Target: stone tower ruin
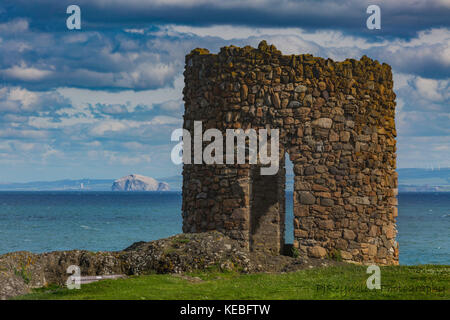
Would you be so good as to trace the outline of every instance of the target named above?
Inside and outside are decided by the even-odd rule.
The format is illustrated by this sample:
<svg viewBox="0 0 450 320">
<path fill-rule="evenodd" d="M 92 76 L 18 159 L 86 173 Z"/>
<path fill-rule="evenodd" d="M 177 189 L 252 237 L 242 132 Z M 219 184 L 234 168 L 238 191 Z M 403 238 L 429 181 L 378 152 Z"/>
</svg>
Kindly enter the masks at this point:
<svg viewBox="0 0 450 320">
<path fill-rule="evenodd" d="M 364 56 L 359 60 L 350 59 L 340 62 L 308 55 L 283 55 L 274 46 L 262 41 L 257 48 L 231 46 L 222 48 L 218 54 L 211 54 L 207 49 L 196 49 L 186 56 L 184 99 L 185 103 L 184 127 L 194 136 L 194 121 L 202 121 L 203 131 L 214 127 L 225 133 L 226 129 L 255 129 L 276 128 L 280 131 L 279 172 L 275 175 L 260 175 L 260 165 L 240 164 L 183 164 L 183 200 L 182 211 L 184 232 L 198 232 L 217 230 L 241 242 L 248 250 L 280 254 L 284 246 L 285 220 L 285 153 L 294 164 L 294 231 L 294 246 L 300 254 L 318 258 L 338 257 L 346 261 L 362 263 L 398 264 L 398 246 L 396 239 L 397 196 L 395 105 L 391 67 Z"/>
</svg>

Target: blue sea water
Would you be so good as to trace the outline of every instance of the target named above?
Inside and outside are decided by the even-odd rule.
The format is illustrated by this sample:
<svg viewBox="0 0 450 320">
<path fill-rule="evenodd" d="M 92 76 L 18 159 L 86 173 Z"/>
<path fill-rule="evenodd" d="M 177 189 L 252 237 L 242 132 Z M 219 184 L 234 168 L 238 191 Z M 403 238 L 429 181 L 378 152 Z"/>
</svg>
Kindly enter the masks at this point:
<svg viewBox="0 0 450 320">
<path fill-rule="evenodd" d="M 181 192 L 147 192 L 141 193 L 113 192 L 0 192 L 0 254 L 13 251 L 25 250 L 35 252 L 76 249 L 99 250 L 121 250 L 137 241 L 148 241 L 170 236 L 181 232 Z M 404 193 L 399 195 L 398 239 L 400 246 L 400 263 L 405 265 L 424 264 L 450 264 L 450 193 Z M 292 243 L 292 192 L 288 192 L 286 204 L 287 215 L 286 222 L 286 241 Z"/>
<path fill-rule="evenodd" d="M 22 250 L 37 252 L 74 249 L 83 249 L 95 251 L 106 250 L 122 250 L 137 241 L 145 241 L 157 239 L 173 235 L 181 232 L 181 193 L 171 192 L 43 192 L 0 192 L 0 253 Z"/>
</svg>

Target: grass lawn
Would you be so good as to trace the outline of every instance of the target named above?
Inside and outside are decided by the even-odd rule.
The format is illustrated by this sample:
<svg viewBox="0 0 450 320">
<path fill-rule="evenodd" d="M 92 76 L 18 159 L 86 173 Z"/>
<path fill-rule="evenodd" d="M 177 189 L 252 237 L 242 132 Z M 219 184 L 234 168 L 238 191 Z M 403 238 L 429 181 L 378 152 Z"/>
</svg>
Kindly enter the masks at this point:
<svg viewBox="0 0 450 320">
<path fill-rule="evenodd" d="M 331 267 L 310 269 L 291 273 L 277 274 L 248 274 L 207 272 L 191 274 L 186 276 L 160 275 L 132 276 L 126 279 L 109 280 L 83 285 L 80 290 L 71 290 L 55 287 L 37 289 L 32 293 L 16 299 L 173 299 L 249 299 L 402 299 L 450 299 L 450 266 L 438 266 L 434 265 L 381 267 L 381 290 L 369 290 L 366 286 L 366 281 L 370 274 L 366 274 L 366 267 L 351 265 Z"/>
</svg>

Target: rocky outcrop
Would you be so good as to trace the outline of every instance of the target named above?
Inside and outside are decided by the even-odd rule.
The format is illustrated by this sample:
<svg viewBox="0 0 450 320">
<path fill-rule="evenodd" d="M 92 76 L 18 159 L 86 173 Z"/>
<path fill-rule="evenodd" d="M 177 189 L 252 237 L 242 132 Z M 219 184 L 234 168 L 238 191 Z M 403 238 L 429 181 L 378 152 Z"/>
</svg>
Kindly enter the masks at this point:
<svg viewBox="0 0 450 320">
<path fill-rule="evenodd" d="M 112 191 L 169 191 L 170 189 L 168 184 L 164 182 L 159 182 L 153 178 L 135 174 L 133 174 L 121 178 L 114 181 L 112 187 Z"/>
<path fill-rule="evenodd" d="M 118 254 L 114 252 L 93 252 L 82 250 L 73 250 L 71 251 L 60 251 L 38 254 L 23 251 L 10 253 L 0 256 L 0 300 L 19 295 L 29 293 L 31 288 L 37 288 L 46 286 L 50 284 L 64 285 L 70 274 L 66 273 L 67 268 L 71 265 L 75 265 L 81 268 L 82 275 L 104 275 L 121 274 L 123 269 L 122 264 Z"/>
<path fill-rule="evenodd" d="M 197 270 L 235 271 L 245 273 L 268 271 L 273 272 L 293 271 L 314 266 L 322 266 L 338 263 L 334 261 L 307 258 L 303 257 L 295 258 L 281 255 L 277 256 L 254 252 L 250 252 L 238 241 L 216 231 L 204 233 L 180 234 L 172 237 L 149 242 L 138 242 L 122 251 L 112 252 L 94 252 L 83 250 L 60 251 L 38 254 L 27 252 L 16 252 L 0 255 L 0 300 L 23 294 L 29 293 L 31 289 L 46 286 L 50 284 L 65 285 L 67 279 L 70 275 L 65 272 L 70 265 L 80 266 L 81 276 L 118 275 L 138 275 L 156 273 L 170 273 L 180 274 Z"/>
</svg>

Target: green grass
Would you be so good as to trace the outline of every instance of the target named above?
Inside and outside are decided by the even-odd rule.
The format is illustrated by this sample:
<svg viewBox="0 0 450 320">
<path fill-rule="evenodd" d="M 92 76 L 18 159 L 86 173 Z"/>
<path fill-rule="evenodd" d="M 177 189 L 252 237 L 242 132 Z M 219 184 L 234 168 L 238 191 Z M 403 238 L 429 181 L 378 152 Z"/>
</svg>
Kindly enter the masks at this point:
<svg viewBox="0 0 450 320">
<path fill-rule="evenodd" d="M 311 269 L 291 273 L 277 274 L 252 274 L 246 275 L 235 273 L 218 273 L 214 271 L 192 274 L 188 276 L 202 278 L 195 281 L 171 275 L 157 275 L 137 276 L 124 279 L 102 281 L 85 285 L 79 290 L 71 290 L 56 287 L 37 289 L 32 293 L 16 299 L 370 299 L 450 299 L 450 266 L 438 266 L 434 265 L 412 266 L 381 267 L 381 290 L 370 290 L 366 288 L 366 280 L 370 275 L 366 273 L 366 267 L 351 265 L 344 266 Z"/>
</svg>

